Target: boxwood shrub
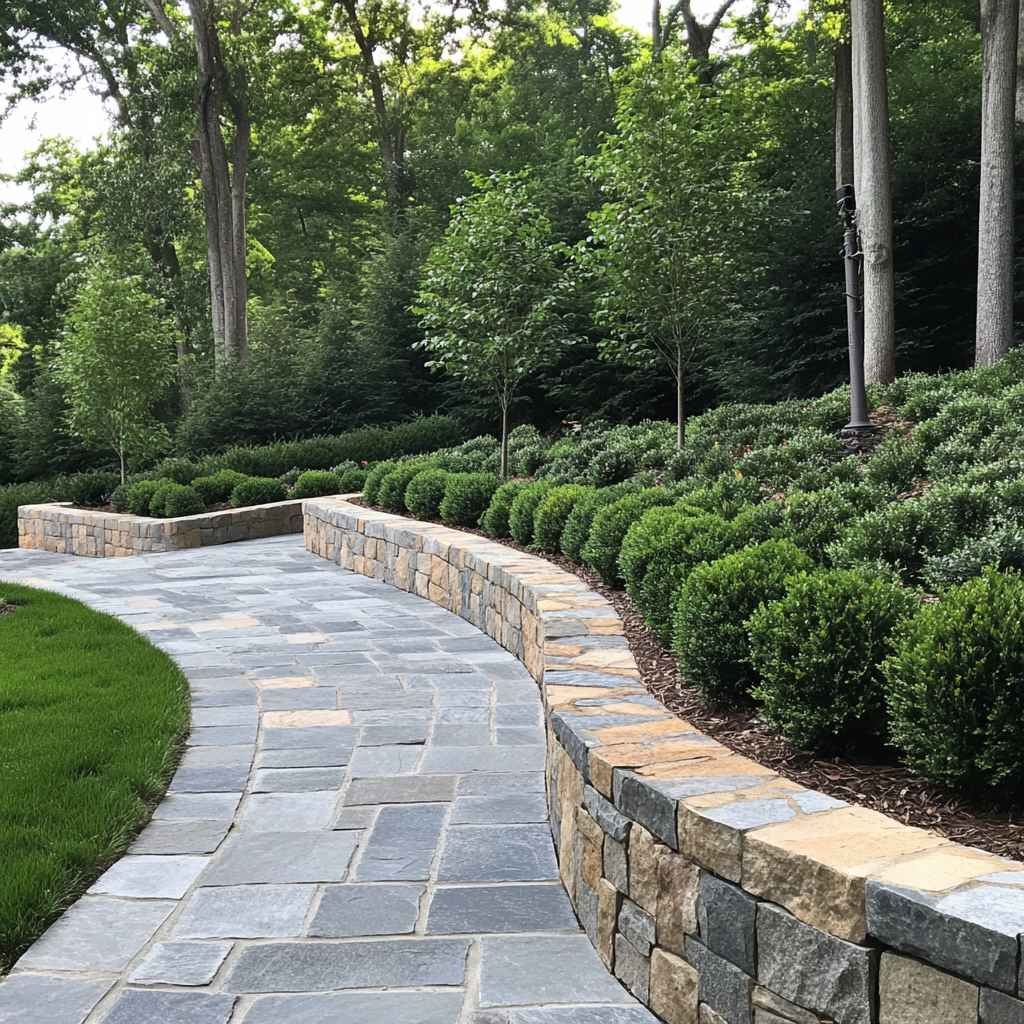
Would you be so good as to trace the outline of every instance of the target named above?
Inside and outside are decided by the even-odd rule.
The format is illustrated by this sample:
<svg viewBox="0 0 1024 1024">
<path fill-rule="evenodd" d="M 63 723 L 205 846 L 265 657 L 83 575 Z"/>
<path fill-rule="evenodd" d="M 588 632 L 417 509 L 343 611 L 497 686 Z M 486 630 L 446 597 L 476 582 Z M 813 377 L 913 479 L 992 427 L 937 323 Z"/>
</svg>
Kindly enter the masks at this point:
<svg viewBox="0 0 1024 1024">
<path fill-rule="evenodd" d="M 759 681 L 752 694 L 761 706 L 763 717 L 795 745 L 827 751 L 871 751 L 885 740 L 885 684 L 881 664 L 891 654 L 894 630 L 920 606 L 917 596 L 891 579 L 850 570 L 820 570 L 791 577 L 784 597 L 756 609 L 750 620 L 751 661 Z"/>
<path fill-rule="evenodd" d="M 429 520 L 438 518 L 441 504 L 444 497 L 446 485 L 451 474 L 447 470 L 439 468 L 430 468 L 419 471 L 410 481 L 406 489 L 404 501 L 407 509 L 415 518 Z"/>
<path fill-rule="evenodd" d="M 160 481 L 149 479 L 143 479 L 129 485 L 125 497 L 125 502 L 129 513 L 139 516 L 146 516 L 159 513 L 151 513 L 151 503 L 156 492 L 168 481 Z"/>
<path fill-rule="evenodd" d="M 549 492 L 538 506 L 534 516 L 534 545 L 543 552 L 556 552 L 560 550 L 561 537 L 569 516 L 576 504 L 585 497 L 594 492 L 592 487 L 576 484 L 570 484 L 557 487 Z"/>
<path fill-rule="evenodd" d="M 627 483 L 622 483 L 591 491 L 577 502 L 569 515 L 562 533 L 560 544 L 562 552 L 574 562 L 582 562 L 582 549 L 588 537 L 594 518 L 599 510 L 624 496 L 637 490 L 637 486 Z"/>
<path fill-rule="evenodd" d="M 673 504 L 674 498 L 665 488 L 655 487 L 625 496 L 598 510 L 595 516 L 586 542 L 581 551 L 584 564 L 598 573 L 606 584 L 613 586 L 622 584 L 619 568 L 619 556 L 623 541 L 631 525 L 651 508 Z"/>
<path fill-rule="evenodd" d="M 165 506 L 166 497 L 176 488 L 184 486 L 169 480 L 156 480 L 152 489 L 148 491 L 148 497 L 140 498 L 140 503 L 145 500 L 147 511 L 142 514 L 160 518 L 166 517 Z M 148 481 L 140 481 L 140 483 L 148 483 Z"/>
<path fill-rule="evenodd" d="M 343 470 L 339 475 L 339 489 L 340 493 L 347 494 L 359 492 L 363 491 L 368 474 L 368 470 L 357 467 L 353 467 Z"/>
<path fill-rule="evenodd" d="M 307 470 L 301 474 L 295 482 L 291 495 L 294 498 L 311 498 L 342 493 L 341 482 L 337 474 L 327 470 Z"/>
<path fill-rule="evenodd" d="M 429 467 L 431 463 L 419 460 L 409 460 L 398 464 L 385 475 L 380 482 L 375 504 L 387 511 L 400 514 L 407 511 L 405 503 L 405 493 L 409 483 L 419 472 Z"/>
<path fill-rule="evenodd" d="M 248 479 L 245 475 L 229 469 L 222 469 L 211 475 L 195 478 L 190 485 L 197 490 L 208 508 L 227 502 L 234 488 L 241 482 Z"/>
<path fill-rule="evenodd" d="M 368 471 L 364 484 L 362 496 L 364 501 L 369 505 L 374 506 L 378 504 L 380 487 L 384 478 L 400 464 L 395 461 L 390 460 L 379 462 Z"/>
<path fill-rule="evenodd" d="M 673 624 L 673 646 L 683 678 L 698 687 L 712 699 L 732 702 L 745 700 L 757 678 L 751 663 L 747 622 L 760 605 L 780 598 L 786 593 L 788 579 L 796 573 L 811 569 L 813 564 L 807 555 L 786 540 L 772 540 L 728 555 L 694 569 L 678 591 Z"/>
<path fill-rule="evenodd" d="M 521 545 L 528 545 L 533 542 L 535 513 L 540 504 L 555 486 L 550 482 L 545 480 L 532 482 L 517 493 L 513 500 L 509 513 L 509 527 L 512 538 Z"/>
<path fill-rule="evenodd" d="M 1024 781 L 1024 594 L 1024 580 L 1017 573 L 1004 574 L 991 569 L 983 575 L 945 593 L 937 603 L 924 605 L 899 632 L 892 655 L 882 666 L 886 678 L 891 740 L 902 752 L 909 766 L 925 777 L 947 785 L 974 787 L 1020 786 Z"/>
<path fill-rule="evenodd" d="M 229 500 L 231 507 L 235 508 L 272 503 L 286 500 L 287 494 L 284 485 L 277 479 L 266 477 L 250 477 L 238 483 L 232 491 Z"/>
<path fill-rule="evenodd" d="M 523 479 L 514 479 L 502 483 L 495 491 L 490 502 L 481 519 L 480 525 L 489 536 L 497 538 L 504 538 L 510 536 L 509 516 L 513 502 L 518 494 L 531 483 Z"/>
<path fill-rule="evenodd" d="M 121 479 L 119 473 L 97 471 L 74 474 L 66 478 L 63 489 L 66 500 L 78 506 L 97 507 L 105 505 L 120 485 Z"/>
<path fill-rule="evenodd" d="M 192 487 L 187 485 L 174 484 L 173 489 L 166 492 L 163 501 L 164 516 L 171 518 L 200 514 L 206 511 L 206 507 L 198 491 Z"/>
<path fill-rule="evenodd" d="M 498 478 L 492 473 L 456 473 L 449 475 L 445 485 L 444 495 L 439 508 L 440 519 L 447 525 L 474 527 L 478 525 L 498 486 Z"/>
<path fill-rule="evenodd" d="M 155 479 L 166 479 L 184 485 L 189 485 L 201 474 L 199 465 L 190 459 L 182 457 L 170 457 L 164 459 L 156 465 L 150 474 Z"/>
</svg>

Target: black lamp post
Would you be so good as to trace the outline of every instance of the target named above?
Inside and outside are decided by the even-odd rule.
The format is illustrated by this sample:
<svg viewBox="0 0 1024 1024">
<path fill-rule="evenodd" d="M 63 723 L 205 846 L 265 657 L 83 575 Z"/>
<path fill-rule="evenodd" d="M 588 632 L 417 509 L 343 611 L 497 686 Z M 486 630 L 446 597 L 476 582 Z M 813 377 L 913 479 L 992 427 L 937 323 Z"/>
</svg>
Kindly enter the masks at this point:
<svg viewBox="0 0 1024 1024">
<path fill-rule="evenodd" d="M 864 370 L 864 334 L 863 289 L 861 270 L 863 255 L 860 248 L 854 185 L 848 184 L 837 189 L 836 195 L 838 210 L 844 225 L 844 239 L 843 254 L 845 271 L 850 379 L 850 420 L 841 432 L 843 436 L 852 437 L 873 432 L 875 428 L 869 420 Z"/>
</svg>

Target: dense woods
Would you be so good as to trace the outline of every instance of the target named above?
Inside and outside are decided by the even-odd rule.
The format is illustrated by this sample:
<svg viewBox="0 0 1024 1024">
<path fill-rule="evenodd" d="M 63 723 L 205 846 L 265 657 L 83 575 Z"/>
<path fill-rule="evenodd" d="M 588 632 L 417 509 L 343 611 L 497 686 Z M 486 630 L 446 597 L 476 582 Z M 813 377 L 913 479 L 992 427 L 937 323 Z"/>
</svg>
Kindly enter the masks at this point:
<svg viewBox="0 0 1024 1024">
<path fill-rule="evenodd" d="M 1001 357 L 1013 334 L 1015 5 L 942 0 L 816 0 L 795 10 L 782 1 L 658 7 L 650 37 L 621 28 L 604 0 L 408 6 L 396 0 L 349 0 L 313 6 L 266 0 L 245 6 L 224 0 L 27 2 L 0 13 L 0 67 L 12 97 L 48 96 L 79 76 L 107 97 L 113 126 L 101 145 L 82 153 L 60 139 L 43 141 L 19 177 L 34 198 L 0 213 L 0 484 L 169 454 L 203 454 L 232 444 L 317 435 L 439 411 L 457 414 L 469 433 L 529 422 L 545 430 L 568 420 L 678 418 L 725 400 L 766 401 L 819 394 L 847 378 L 846 321 L 834 189 L 854 162 L 863 196 L 868 381 L 908 370 L 967 367 Z M 153 429 L 127 454 L 87 429 L 73 378 L 87 313 L 117 302 L 124 315 L 105 324 L 121 336 L 125 360 L 158 341 L 169 369 L 144 412 Z"/>
</svg>

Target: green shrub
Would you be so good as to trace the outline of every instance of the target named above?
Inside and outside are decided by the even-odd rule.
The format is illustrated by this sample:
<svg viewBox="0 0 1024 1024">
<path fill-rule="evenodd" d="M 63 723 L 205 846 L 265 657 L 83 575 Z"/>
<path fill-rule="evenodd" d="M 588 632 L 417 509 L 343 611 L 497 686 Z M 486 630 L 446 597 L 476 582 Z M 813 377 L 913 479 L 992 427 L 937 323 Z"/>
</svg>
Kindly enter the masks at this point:
<svg viewBox="0 0 1024 1024">
<path fill-rule="evenodd" d="M 763 495 L 757 480 L 752 477 L 737 476 L 735 471 L 731 469 L 714 478 L 706 484 L 695 478 L 676 489 L 676 494 L 681 498 L 685 498 L 688 504 L 727 519 L 732 519 L 745 508 L 762 500 Z"/>
<path fill-rule="evenodd" d="M 163 500 L 164 515 L 169 518 L 200 514 L 206 511 L 206 507 L 198 491 L 191 486 L 183 485 L 174 485 L 174 490 L 168 491 Z"/>
<path fill-rule="evenodd" d="M 176 489 L 184 486 L 169 480 L 157 480 L 154 487 L 149 493 L 146 513 L 140 513 L 159 518 L 166 518 L 165 504 L 167 496 Z M 139 484 L 147 482 L 141 480 Z M 140 502 L 146 499 L 140 498 Z"/>
<path fill-rule="evenodd" d="M 245 475 L 229 469 L 222 469 L 211 475 L 195 478 L 192 482 L 191 486 L 196 489 L 208 508 L 226 503 L 235 487 L 241 482 L 248 479 Z"/>
<path fill-rule="evenodd" d="M 546 552 L 556 552 L 560 550 L 561 536 L 569 516 L 576 504 L 587 495 L 593 492 L 593 488 L 583 485 L 569 484 L 555 488 L 547 494 L 537 508 L 534 517 L 534 543 L 539 550 Z"/>
<path fill-rule="evenodd" d="M 231 507 L 235 508 L 266 504 L 283 501 L 288 497 L 284 485 L 277 479 L 266 477 L 250 477 L 238 483 L 232 491 L 229 500 Z"/>
<path fill-rule="evenodd" d="M 737 461 L 735 470 L 741 477 L 754 479 L 767 493 L 774 493 L 795 485 L 805 489 L 815 489 L 829 482 L 837 464 L 846 463 L 855 469 L 847 451 L 835 435 L 810 427 L 802 427 L 783 441 L 758 448 L 744 455 Z"/>
<path fill-rule="evenodd" d="M 914 593 L 885 578 L 848 570 L 823 570 L 791 577 L 784 597 L 756 609 L 749 622 L 751 662 L 760 681 L 752 693 L 761 706 L 763 717 L 793 743 L 802 747 L 850 751 L 875 749 L 885 736 L 885 687 L 881 664 L 891 653 L 894 629 L 920 605 Z"/>
<path fill-rule="evenodd" d="M 442 522 L 451 526 L 476 527 L 488 506 L 498 485 L 498 479 L 494 474 L 484 473 L 458 473 L 449 475 L 445 485 L 444 496 L 440 504 L 439 513 Z"/>
<path fill-rule="evenodd" d="M 774 540 L 730 554 L 713 562 L 696 567 L 678 591 L 673 627 L 673 644 L 682 676 L 713 699 L 731 701 L 745 699 L 758 679 L 751 664 L 747 622 L 761 604 L 777 600 L 784 595 L 789 577 L 812 568 L 811 560 L 788 540 Z"/>
<path fill-rule="evenodd" d="M 891 741 L 901 750 L 909 766 L 925 777 L 944 784 L 960 786 L 1020 786 L 1024 779 L 1024 630 L 1024 580 L 1018 575 L 991 571 L 945 593 L 938 603 L 923 606 L 898 634 L 893 655 L 882 666 L 886 678 Z"/>
<path fill-rule="evenodd" d="M 547 495 L 555 486 L 547 480 L 532 482 L 520 490 L 515 496 L 509 511 L 509 528 L 512 538 L 521 545 L 532 544 L 534 531 L 534 518 L 536 510 Z"/>
<path fill-rule="evenodd" d="M 527 480 L 515 479 L 501 484 L 496 490 L 479 524 L 490 537 L 503 538 L 510 536 L 509 516 L 513 502 L 519 493 L 531 482 Z"/>
<path fill-rule="evenodd" d="M 356 467 L 346 469 L 340 473 L 339 480 L 339 492 L 345 494 L 362 492 L 365 485 L 368 474 L 368 470 L 361 468 Z"/>
<path fill-rule="evenodd" d="M 924 585 L 930 590 L 937 592 L 958 585 L 983 574 L 986 569 L 991 567 L 1001 571 L 1012 570 L 1024 571 L 1024 527 L 1016 524 L 1005 523 L 996 526 L 989 532 L 979 537 L 971 538 L 953 552 L 943 555 L 926 556 L 921 574 Z"/>
<path fill-rule="evenodd" d="M 920 443 L 912 436 L 892 433 L 867 460 L 864 475 L 868 481 L 890 487 L 897 492 L 904 492 L 912 490 L 917 482 L 924 474 L 924 453 Z"/>
<path fill-rule="evenodd" d="M 600 509 L 636 490 L 634 485 L 624 483 L 591 491 L 577 502 L 569 515 L 562 533 L 560 542 L 562 553 L 578 564 L 582 557 L 581 553 L 590 531 L 595 516 Z"/>
<path fill-rule="evenodd" d="M 125 513 L 129 512 L 129 499 L 132 485 L 128 483 L 117 485 L 110 497 L 110 503 L 113 510 L 119 513 Z"/>
<path fill-rule="evenodd" d="M 14 547 L 18 546 L 17 510 L 20 505 L 35 504 L 58 500 L 57 482 L 52 481 L 43 481 L 34 483 L 16 484 L 0 487 L 0 548 Z"/>
<path fill-rule="evenodd" d="M 409 460 L 399 464 L 384 476 L 380 483 L 377 493 L 376 506 L 391 512 L 400 514 L 407 511 L 405 503 L 405 493 L 409 483 L 417 474 L 430 467 L 431 463 L 421 460 Z"/>
<path fill-rule="evenodd" d="M 828 548 L 839 540 L 864 513 L 872 500 L 877 504 L 883 504 L 885 499 L 877 488 L 845 484 L 838 484 L 820 491 L 793 491 L 785 498 L 781 534 L 818 561 L 824 560 Z"/>
<path fill-rule="evenodd" d="M 147 516 L 153 514 L 163 514 L 151 512 L 151 503 L 157 491 L 168 482 L 148 479 L 144 479 L 130 485 L 127 494 L 127 511 L 134 515 L 141 516 Z"/>
<path fill-rule="evenodd" d="M 439 466 L 450 472 L 497 472 L 499 467 L 499 440 L 491 435 L 483 435 L 467 440 L 458 446 L 434 453 L 433 457 Z"/>
<path fill-rule="evenodd" d="M 734 547 L 740 547 L 786 536 L 786 511 L 783 501 L 770 498 L 741 509 L 731 521 L 734 538 Z"/>
<path fill-rule="evenodd" d="M 368 472 L 364 484 L 362 495 L 364 501 L 371 506 L 377 506 L 379 497 L 379 490 L 385 476 L 399 465 L 394 461 L 382 461 L 373 466 Z"/>
<path fill-rule="evenodd" d="M 415 518 L 430 520 L 438 518 L 447 483 L 451 474 L 447 470 L 439 468 L 429 468 L 421 471 L 412 478 L 407 486 L 404 501 L 408 510 Z"/>
<path fill-rule="evenodd" d="M 112 472 L 90 472 L 75 474 L 64 479 L 63 485 L 64 499 L 77 506 L 98 507 L 106 504 L 120 483 L 120 474 Z"/>
<path fill-rule="evenodd" d="M 627 495 L 600 509 L 596 513 L 586 542 L 581 551 L 584 564 L 598 573 L 606 584 L 613 586 L 622 584 L 619 568 L 619 556 L 623 541 L 631 525 L 642 517 L 649 509 L 672 504 L 674 499 L 665 488 L 652 488 Z"/>
<path fill-rule="evenodd" d="M 735 534 L 732 524 L 717 516 L 683 507 L 658 507 L 651 509 L 631 525 L 623 541 L 619 558 L 620 571 L 631 599 L 645 621 L 662 641 L 668 643 L 671 638 L 674 601 L 680 586 L 698 565 L 718 559 L 735 547 Z"/>
<path fill-rule="evenodd" d="M 327 470 L 307 470 L 301 474 L 295 482 L 291 495 L 294 498 L 313 498 L 328 495 L 342 494 L 341 481 L 337 474 Z"/>
<path fill-rule="evenodd" d="M 169 457 L 158 463 L 151 473 L 152 478 L 169 480 L 184 485 L 190 485 L 200 474 L 200 469 L 198 464 L 187 458 L 181 457 Z"/>
</svg>

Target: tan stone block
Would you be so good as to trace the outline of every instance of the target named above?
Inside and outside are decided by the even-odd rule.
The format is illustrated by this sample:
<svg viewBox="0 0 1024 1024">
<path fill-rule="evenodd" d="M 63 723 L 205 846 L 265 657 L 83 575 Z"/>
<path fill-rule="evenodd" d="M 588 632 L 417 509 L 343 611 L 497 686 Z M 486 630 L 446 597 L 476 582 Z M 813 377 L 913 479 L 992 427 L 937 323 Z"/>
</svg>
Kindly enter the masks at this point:
<svg viewBox="0 0 1024 1024">
<path fill-rule="evenodd" d="M 443 559 L 433 554 L 430 559 L 430 579 L 432 583 L 441 588 L 446 588 L 448 579 L 448 563 Z"/>
<path fill-rule="evenodd" d="M 593 729 L 593 735 L 603 744 L 611 745 L 640 743 L 680 737 L 696 734 L 694 729 L 673 716 L 657 717 L 650 717 L 629 725 L 615 725 Z M 621 701 L 619 704 L 590 709 L 588 711 L 613 715 L 621 714 L 613 708 L 623 706 Z M 646 712 L 650 713 L 650 708 L 644 708 Z"/>
<path fill-rule="evenodd" d="M 351 713 L 344 710 L 297 710 L 295 711 L 273 711 L 265 712 L 262 717 L 263 725 L 268 728 L 313 727 L 324 727 L 351 724 Z"/>
<path fill-rule="evenodd" d="M 706 1003 L 699 1006 L 699 1024 L 730 1024 L 727 1020 L 709 1007 Z"/>
<path fill-rule="evenodd" d="M 668 1024 L 698 1024 L 699 1017 L 698 1002 L 698 973 L 692 966 L 677 956 L 662 949 L 656 948 L 651 952 L 650 969 L 650 1008 Z"/>
<path fill-rule="evenodd" d="M 862 807 L 851 806 L 828 812 L 798 816 L 787 822 L 747 832 L 743 840 L 742 879 L 745 890 L 779 904 L 805 922 L 848 941 L 861 942 L 866 938 L 865 903 L 865 880 L 907 855 L 946 845 L 948 841 L 919 829 L 907 827 L 890 818 Z"/>
<path fill-rule="evenodd" d="M 614 942 L 620 903 L 620 893 L 606 878 L 600 878 L 596 889 L 598 903 L 597 916 L 597 937 L 596 948 L 607 968 L 612 971 L 614 962 Z"/>
<path fill-rule="evenodd" d="M 887 867 L 874 877 L 888 884 L 939 893 L 958 887 L 984 875 L 1019 870 L 1019 863 L 1002 858 L 974 849 L 952 843 L 909 858 Z"/>
<path fill-rule="evenodd" d="M 583 806 L 577 809 L 577 825 L 584 837 L 591 843 L 595 845 L 599 845 L 603 843 L 604 833 L 600 826 Z"/>
<path fill-rule="evenodd" d="M 658 905 L 660 862 L 664 854 L 669 852 L 667 847 L 657 843 L 650 832 L 635 823 L 632 827 L 628 846 L 629 864 L 629 896 L 652 916 L 657 917 Z"/>
<path fill-rule="evenodd" d="M 697 935 L 697 904 L 700 869 L 697 865 L 684 856 L 667 851 L 661 855 L 659 866 L 657 913 L 657 944 L 680 956 L 684 955 L 685 935 Z"/>
<path fill-rule="evenodd" d="M 879 1024 L 973 1024 L 977 1019 L 979 999 L 979 987 L 932 968 L 921 962 L 890 953 L 882 953 L 879 975 Z"/>
<path fill-rule="evenodd" d="M 448 602 L 448 593 L 444 588 L 431 581 L 428 588 L 428 598 L 431 602 L 446 608 Z"/>
<path fill-rule="evenodd" d="M 590 888 L 596 891 L 602 877 L 603 855 L 603 844 L 595 844 L 587 838 L 583 838 L 580 845 L 580 851 L 581 861 L 578 867 L 579 874 Z"/>
<path fill-rule="evenodd" d="M 590 748 L 589 754 L 589 772 L 593 786 L 607 798 L 612 798 L 612 779 L 615 768 L 639 769 L 646 766 L 669 763 L 680 765 L 678 775 L 689 774 L 689 767 L 683 769 L 682 762 L 707 760 L 729 753 L 725 749 L 715 745 L 700 745 L 688 740 L 667 740 L 662 742 L 642 743 L 630 743 Z M 720 774 L 731 774 L 724 771 Z"/>
</svg>

